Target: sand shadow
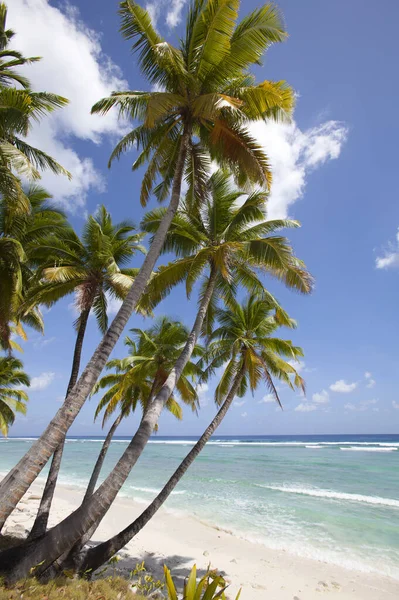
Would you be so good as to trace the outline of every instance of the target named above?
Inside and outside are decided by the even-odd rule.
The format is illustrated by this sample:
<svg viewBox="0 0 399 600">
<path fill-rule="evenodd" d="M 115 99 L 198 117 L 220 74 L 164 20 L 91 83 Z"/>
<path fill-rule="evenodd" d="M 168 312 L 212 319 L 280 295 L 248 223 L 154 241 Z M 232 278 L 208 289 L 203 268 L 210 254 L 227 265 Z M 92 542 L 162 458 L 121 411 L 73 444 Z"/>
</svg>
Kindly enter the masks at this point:
<svg viewBox="0 0 399 600">
<path fill-rule="evenodd" d="M 120 560 L 116 565 L 109 565 L 108 569 L 104 572 L 102 576 L 106 577 L 114 573 L 124 577 L 130 577 L 137 564 L 144 562 L 147 572 L 151 574 L 154 579 L 164 581 L 164 564 L 168 567 L 178 589 L 182 589 L 185 581 L 189 575 L 195 562 L 195 558 L 189 555 L 185 556 L 175 554 L 167 556 L 162 555 L 158 555 L 154 552 L 145 552 L 135 556 L 134 552 L 129 548 L 129 552 L 122 550 L 118 553 Z M 207 569 L 197 568 L 197 578 L 199 579 L 206 574 Z M 227 575 L 222 569 L 218 573 L 223 576 Z M 90 546 L 97 545 L 94 541 Z"/>
</svg>

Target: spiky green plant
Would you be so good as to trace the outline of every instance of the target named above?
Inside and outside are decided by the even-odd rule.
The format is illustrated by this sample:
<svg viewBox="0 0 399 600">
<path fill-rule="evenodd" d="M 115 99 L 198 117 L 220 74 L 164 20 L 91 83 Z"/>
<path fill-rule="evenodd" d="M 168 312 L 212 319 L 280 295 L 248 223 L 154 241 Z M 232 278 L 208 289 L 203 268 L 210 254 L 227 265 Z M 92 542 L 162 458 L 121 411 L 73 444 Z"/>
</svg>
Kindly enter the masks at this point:
<svg viewBox="0 0 399 600">
<path fill-rule="evenodd" d="M 185 582 L 181 597 L 185 600 L 226 600 L 225 592 L 228 587 L 224 578 L 215 570 L 208 569 L 204 576 L 197 583 L 197 577 L 196 564 L 191 569 L 189 576 Z M 169 600 L 178 600 L 179 595 L 169 569 L 165 564 L 164 571 L 167 592 Z M 239 600 L 241 589 L 236 595 L 235 600 Z"/>
</svg>

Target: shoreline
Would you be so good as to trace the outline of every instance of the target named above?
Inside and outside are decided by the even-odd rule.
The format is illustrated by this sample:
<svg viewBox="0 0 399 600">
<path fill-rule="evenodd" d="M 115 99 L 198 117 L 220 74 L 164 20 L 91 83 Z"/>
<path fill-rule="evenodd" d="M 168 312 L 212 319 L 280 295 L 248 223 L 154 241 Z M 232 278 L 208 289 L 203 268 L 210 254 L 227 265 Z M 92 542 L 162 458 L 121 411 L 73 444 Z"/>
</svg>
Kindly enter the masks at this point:
<svg viewBox="0 0 399 600">
<path fill-rule="evenodd" d="M 209 563 L 222 572 L 230 583 L 227 595 L 233 597 L 242 586 L 241 600 L 253 600 L 255 594 L 257 600 L 314 600 L 324 594 L 344 600 L 396 600 L 399 595 L 399 582 L 387 576 L 355 570 L 311 558 L 306 558 L 281 550 L 273 550 L 259 542 L 250 541 L 224 529 L 197 519 L 194 515 L 178 514 L 166 509 L 161 509 L 143 530 L 119 553 L 122 559 L 118 564 L 118 570 L 127 575 L 134 569 L 137 563 L 144 561 L 148 570 L 157 579 L 163 577 L 163 565 L 167 564 L 180 586 L 195 562 L 200 574 L 205 571 Z M 94 542 L 103 541 L 118 532 L 142 512 L 144 505 L 121 495 L 113 504 L 94 536 Z M 38 505 L 43 483 L 39 480 L 33 484 L 7 522 L 5 532 L 8 528 L 27 529 L 32 524 Z M 84 492 L 83 487 L 61 484 L 57 488 L 49 522 L 51 527 L 78 507 Z"/>
</svg>

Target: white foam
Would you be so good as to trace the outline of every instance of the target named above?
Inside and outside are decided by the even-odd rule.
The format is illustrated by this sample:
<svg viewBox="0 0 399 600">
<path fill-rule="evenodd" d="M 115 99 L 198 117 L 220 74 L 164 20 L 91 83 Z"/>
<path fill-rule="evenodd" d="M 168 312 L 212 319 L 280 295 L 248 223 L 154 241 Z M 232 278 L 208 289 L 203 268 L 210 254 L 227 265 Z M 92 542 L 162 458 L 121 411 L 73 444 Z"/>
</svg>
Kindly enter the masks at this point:
<svg viewBox="0 0 399 600">
<path fill-rule="evenodd" d="M 151 488 L 146 487 L 130 486 L 130 489 L 140 492 L 155 494 L 156 494 L 160 493 L 161 489 Z M 173 495 L 182 495 L 186 493 L 186 490 L 175 490 L 170 493 Z"/>
<path fill-rule="evenodd" d="M 354 446 L 350 447 L 340 448 L 341 451 L 354 451 L 373 452 L 390 452 L 395 451 L 398 449 L 395 447 L 359 447 Z"/>
<path fill-rule="evenodd" d="M 329 499 L 345 500 L 353 502 L 357 502 L 388 507 L 399 508 L 399 500 L 374 496 L 370 496 L 340 492 L 315 488 L 307 488 L 284 486 L 279 486 L 256 484 L 259 487 L 282 492 L 310 496 Z"/>
<path fill-rule="evenodd" d="M 349 441 L 319 441 L 315 442 L 303 441 L 253 441 L 253 442 L 235 439 L 233 440 L 226 440 L 216 439 L 208 442 L 206 446 L 233 447 L 294 447 L 313 448 L 332 447 L 339 446 L 342 450 L 347 449 L 341 447 L 348 446 L 353 449 L 374 451 L 389 451 L 399 449 L 399 443 L 395 442 L 373 442 Z M 152 439 L 147 442 L 152 445 L 193 446 L 197 440 L 168 440 Z M 67 438 L 66 443 L 103 443 L 105 438 L 95 438 L 91 439 L 85 438 Z M 16 441 L 33 442 L 37 440 L 37 437 L 14 437 L 0 440 L 0 442 Z M 113 439 L 111 443 L 130 444 L 130 439 Z"/>
</svg>

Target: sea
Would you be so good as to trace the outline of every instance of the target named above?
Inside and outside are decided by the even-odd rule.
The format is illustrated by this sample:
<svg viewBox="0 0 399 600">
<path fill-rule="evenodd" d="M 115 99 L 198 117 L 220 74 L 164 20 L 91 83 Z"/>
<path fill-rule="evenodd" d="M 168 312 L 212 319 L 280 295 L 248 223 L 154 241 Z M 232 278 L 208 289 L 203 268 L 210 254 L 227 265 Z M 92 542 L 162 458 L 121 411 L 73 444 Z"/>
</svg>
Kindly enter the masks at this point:
<svg viewBox="0 0 399 600">
<path fill-rule="evenodd" d="M 399 580 L 399 435 L 339 435 L 297 436 L 217 436 L 210 441 L 166 502 L 165 510 L 182 515 L 190 515 L 210 525 L 224 529 L 240 537 L 270 548 L 360 571 L 386 575 Z M 197 438 L 157 437 L 151 439 L 122 490 L 123 495 L 145 505 L 152 500 L 195 442 Z M 67 440 L 60 479 L 62 483 L 84 488 L 102 444 L 102 438 L 74 437 Z M 9 438 L 0 440 L 0 472 L 4 473 L 16 463 L 36 438 Z M 111 445 L 104 468 L 105 477 L 128 444 L 128 438 L 116 437 Z"/>
</svg>

